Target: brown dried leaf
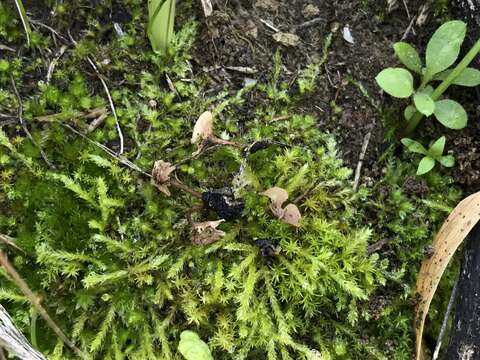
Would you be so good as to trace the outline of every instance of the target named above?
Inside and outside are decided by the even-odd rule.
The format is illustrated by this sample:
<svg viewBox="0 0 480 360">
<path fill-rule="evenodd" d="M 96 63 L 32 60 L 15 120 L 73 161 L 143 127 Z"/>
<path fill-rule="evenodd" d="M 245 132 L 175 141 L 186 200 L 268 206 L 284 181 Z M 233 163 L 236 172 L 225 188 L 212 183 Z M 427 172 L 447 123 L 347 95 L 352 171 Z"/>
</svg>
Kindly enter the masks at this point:
<svg viewBox="0 0 480 360">
<path fill-rule="evenodd" d="M 222 238 L 226 233 L 216 228 L 222 223 L 226 220 L 222 219 L 221 220 L 196 223 L 193 223 L 192 228 L 192 243 L 196 245 L 206 245 L 214 242 Z"/>
<path fill-rule="evenodd" d="M 415 313 L 416 349 L 416 359 L 420 360 L 422 352 L 422 340 L 425 321 L 429 308 L 431 302 L 441 278 L 452 256 L 471 230 L 480 219 L 480 191 L 461 201 L 449 216 L 442 226 L 435 238 L 432 245 L 433 251 L 433 255 L 424 259 L 417 279 L 416 288 L 416 293 L 419 301 L 416 306 Z"/>
<path fill-rule="evenodd" d="M 272 208 L 281 208 L 283 204 L 288 198 L 288 192 L 282 188 L 278 187 L 272 187 L 263 192 L 262 195 L 264 195 L 270 198 L 272 202 Z"/>
<path fill-rule="evenodd" d="M 297 206 L 293 204 L 288 204 L 284 209 L 284 213 L 282 219 L 287 223 L 294 226 L 298 227 L 300 226 L 301 214 Z"/>
<path fill-rule="evenodd" d="M 287 223 L 298 227 L 300 224 L 301 214 L 297 206 L 293 204 L 289 204 L 284 208 L 282 208 L 283 203 L 288 200 L 288 192 L 282 188 L 278 187 L 272 187 L 261 194 L 270 198 L 272 203 L 271 202 L 271 207 L 272 212 L 277 218 L 281 219 Z"/>
<path fill-rule="evenodd" d="M 152 177 L 154 184 L 157 188 L 161 192 L 170 197 L 170 192 L 168 188 L 169 183 L 170 179 L 170 174 L 175 170 L 175 166 L 173 166 L 168 162 L 164 162 L 163 160 L 159 160 L 155 162 L 152 172 Z"/>
<path fill-rule="evenodd" d="M 206 111 L 201 114 L 196 123 L 194 127 L 192 136 L 191 141 L 192 144 L 197 144 L 213 136 L 213 116 L 210 111 Z"/>
</svg>

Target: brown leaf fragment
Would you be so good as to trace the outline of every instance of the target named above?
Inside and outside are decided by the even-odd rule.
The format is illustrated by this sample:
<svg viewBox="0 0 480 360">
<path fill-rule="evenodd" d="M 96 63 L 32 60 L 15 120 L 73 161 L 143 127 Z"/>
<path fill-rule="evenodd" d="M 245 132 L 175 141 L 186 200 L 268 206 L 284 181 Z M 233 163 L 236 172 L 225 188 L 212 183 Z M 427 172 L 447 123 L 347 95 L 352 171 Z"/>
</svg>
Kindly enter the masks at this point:
<svg viewBox="0 0 480 360">
<path fill-rule="evenodd" d="M 173 166 L 168 162 L 164 162 L 163 160 L 159 160 L 155 162 L 152 172 L 152 177 L 154 184 L 157 188 L 161 192 L 170 197 L 170 192 L 168 187 L 170 184 L 170 174 L 175 170 L 175 166 Z"/>
<path fill-rule="evenodd" d="M 271 199 L 271 205 L 270 207 L 272 212 L 277 218 L 281 219 L 287 223 L 296 227 L 300 226 L 301 214 L 297 206 L 293 204 L 288 204 L 284 209 L 282 206 L 288 198 L 288 192 L 282 188 L 278 187 L 273 187 L 267 190 L 261 194 L 268 197 Z"/>
<path fill-rule="evenodd" d="M 262 195 L 264 195 L 270 198 L 272 202 L 272 207 L 279 208 L 281 208 L 283 204 L 288 198 L 288 192 L 282 188 L 278 187 L 272 187 L 263 192 Z"/>
<path fill-rule="evenodd" d="M 423 331 L 426 319 L 430 305 L 441 278 L 449 262 L 460 245 L 480 219 L 480 191 L 463 200 L 458 204 L 441 227 L 432 244 L 431 249 L 423 261 L 417 278 L 416 289 L 416 297 L 418 301 L 415 308 L 416 356 L 417 360 L 421 360 Z"/>
<path fill-rule="evenodd" d="M 282 219 L 287 223 L 294 226 L 298 227 L 300 226 L 301 214 L 297 206 L 293 204 L 288 204 L 284 209 L 284 213 Z"/>
<path fill-rule="evenodd" d="M 226 220 L 221 219 L 216 221 L 210 221 L 195 223 L 192 224 L 192 243 L 196 245 L 207 245 L 212 243 L 220 239 L 225 235 L 224 231 L 217 229 L 220 224 Z"/>
</svg>

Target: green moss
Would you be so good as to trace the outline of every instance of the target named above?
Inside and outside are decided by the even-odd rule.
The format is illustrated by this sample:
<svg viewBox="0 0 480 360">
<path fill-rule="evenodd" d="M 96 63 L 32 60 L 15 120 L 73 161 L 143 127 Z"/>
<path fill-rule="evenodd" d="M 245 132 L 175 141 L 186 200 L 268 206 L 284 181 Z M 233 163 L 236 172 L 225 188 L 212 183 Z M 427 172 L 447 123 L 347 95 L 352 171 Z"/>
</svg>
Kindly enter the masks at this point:
<svg viewBox="0 0 480 360">
<path fill-rule="evenodd" d="M 293 95 L 290 85 L 281 81 L 281 52 L 274 55 L 272 73 L 266 81 L 241 89 L 226 88 L 206 96 L 210 81 L 204 74 L 193 74 L 189 60 L 198 25 L 187 19 L 181 20 L 171 55 L 163 58 L 152 53 L 143 32 L 144 2 L 127 2 L 134 21 L 123 25 L 126 37 L 110 36 L 77 2 L 55 5 L 60 28 L 73 11 L 86 30 L 78 40 L 78 46 L 65 53 L 49 84 L 36 80 L 46 65 L 34 50 L 23 60 L 11 58 L 0 75 L 2 114 L 19 106 L 9 83 L 12 74 L 22 95 L 24 117 L 38 145 L 34 146 L 15 124 L 4 126 L 0 135 L 0 232 L 12 235 L 27 254 L 9 250 L 9 257 L 63 330 L 85 352 L 98 359 L 180 359 L 176 349 L 181 331 L 196 330 L 208 343 L 216 359 L 317 359 L 320 353 L 323 359 L 409 359 L 412 346 L 412 315 L 410 299 L 417 267 L 436 227 L 459 196 L 446 177 L 434 172 L 428 178 L 430 190 L 427 194 L 407 193 L 403 184 L 414 169 L 390 157 L 384 178 L 371 188 L 362 188 L 356 193 L 351 188 L 351 171 L 342 165 L 333 136 L 318 129 L 318 119 L 309 114 L 298 114 L 295 107 L 302 97 L 314 91 L 322 60 L 305 67 L 297 83 L 299 91 Z M 109 104 L 101 83 L 85 62 L 85 55 L 104 62 L 99 67 L 109 85 L 126 144 L 124 156 L 148 173 L 159 158 L 178 165 L 177 178 L 198 191 L 228 187 L 246 202 L 242 218 L 219 225 L 227 235 L 209 246 L 192 246 L 189 216 L 194 221 L 218 220 L 216 213 L 193 210 L 200 201 L 173 188 L 171 198 L 159 193 L 147 177 L 118 163 L 96 146 L 68 130 L 62 123 L 84 130 L 91 121 L 78 114 Z M 1 272 L 0 295 L 18 325 L 28 336 L 34 326 L 39 348 L 53 359 L 74 358 L 40 318 L 35 322 L 28 302 Z M 217 147 L 198 158 L 190 158 L 195 146 L 189 143 L 195 119 L 207 109 L 213 109 L 216 135 L 248 145 L 260 139 L 273 140 L 278 144 L 245 157 L 239 148 Z M 303 213 L 302 226 L 297 229 L 272 216 L 268 199 L 260 193 L 273 185 L 285 188 Z M 110 114 L 88 137 L 118 151 L 119 141 L 114 117 Z M 279 256 L 264 258 L 254 240 L 269 239 L 282 247 Z M 389 258 L 367 253 L 367 245 L 389 238 Z M 39 145 L 56 168 L 49 168 L 42 159 Z M 37 47 L 52 46 L 46 39 L 39 37 Z M 40 123 L 36 117 L 50 115 L 50 121 Z M 0 4 L 0 20 L 6 9 Z M 248 119 L 239 116 L 248 111 Z"/>
</svg>

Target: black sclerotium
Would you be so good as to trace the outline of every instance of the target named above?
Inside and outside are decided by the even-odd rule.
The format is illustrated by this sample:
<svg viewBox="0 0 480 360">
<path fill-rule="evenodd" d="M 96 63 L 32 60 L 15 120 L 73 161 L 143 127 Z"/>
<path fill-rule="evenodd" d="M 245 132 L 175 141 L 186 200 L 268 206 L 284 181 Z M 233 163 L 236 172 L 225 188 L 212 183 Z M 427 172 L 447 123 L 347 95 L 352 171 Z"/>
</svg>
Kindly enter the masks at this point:
<svg viewBox="0 0 480 360">
<path fill-rule="evenodd" d="M 244 209 L 244 202 L 240 199 L 235 199 L 230 189 L 214 189 L 216 190 L 207 191 L 202 194 L 203 205 L 207 209 L 212 210 L 216 212 L 220 218 L 227 220 L 232 220 L 240 218 Z"/>
<path fill-rule="evenodd" d="M 279 254 L 281 249 L 277 242 L 273 240 L 269 239 L 257 239 L 259 240 L 255 240 L 255 244 L 258 246 L 263 257 L 267 257 L 267 258 L 275 256 Z"/>
<path fill-rule="evenodd" d="M 247 156 L 250 154 L 252 154 L 265 149 L 271 146 L 280 146 L 285 147 L 286 145 L 279 142 L 266 139 L 262 140 L 260 140 L 256 141 L 247 147 L 243 149 L 243 156 Z"/>
</svg>

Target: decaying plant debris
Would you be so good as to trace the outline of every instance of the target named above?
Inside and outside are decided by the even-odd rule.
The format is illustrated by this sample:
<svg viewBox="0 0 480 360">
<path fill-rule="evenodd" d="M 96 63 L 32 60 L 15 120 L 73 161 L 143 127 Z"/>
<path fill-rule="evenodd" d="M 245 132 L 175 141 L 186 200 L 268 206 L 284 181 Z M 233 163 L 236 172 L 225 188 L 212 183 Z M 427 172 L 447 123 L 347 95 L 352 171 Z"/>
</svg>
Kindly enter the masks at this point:
<svg viewBox="0 0 480 360">
<path fill-rule="evenodd" d="M 402 115 L 398 104 L 383 98 L 373 79 L 381 69 L 397 64 L 388 48 L 403 37 L 415 46 L 425 43 L 448 10 L 443 1 L 435 1 L 428 7 L 409 1 L 385 4 L 373 1 L 323 2 L 299 1 L 286 6 L 280 1 L 266 0 L 226 2 L 188 1 L 176 2 L 174 37 L 154 51 L 146 34 L 148 15 L 147 4 L 132 0 L 109 2 L 84 0 L 40 3 L 24 1 L 32 29 L 29 47 L 12 3 L 0 3 L 0 230 L 2 250 L 59 329 L 53 330 L 34 310 L 33 302 L 1 271 L 0 300 L 16 327 L 46 359 L 75 359 L 79 352 L 92 359 L 176 359 L 192 355 L 191 347 L 214 359 L 410 359 L 414 351 L 414 283 L 427 246 L 460 197 L 479 184 L 473 175 L 478 168 L 470 149 L 480 126 L 471 120 L 466 130 L 446 135 L 447 144 L 459 143 L 458 149 L 447 148 L 471 174 L 459 180 L 463 171 L 435 168 L 419 181 L 409 155 L 396 146 L 394 133 Z M 429 325 L 425 329 L 426 351 L 432 350 L 431 339 L 436 337 L 456 269 L 454 260 L 452 268 L 447 268 L 430 305 Z M 438 138 L 442 134 L 436 124 L 424 123 L 417 138 Z M 472 119 L 477 110 L 462 101 Z M 451 98 L 475 95 L 450 93 Z M 352 39 L 343 38 L 347 27 Z"/>
</svg>

